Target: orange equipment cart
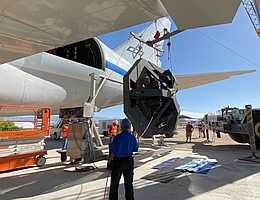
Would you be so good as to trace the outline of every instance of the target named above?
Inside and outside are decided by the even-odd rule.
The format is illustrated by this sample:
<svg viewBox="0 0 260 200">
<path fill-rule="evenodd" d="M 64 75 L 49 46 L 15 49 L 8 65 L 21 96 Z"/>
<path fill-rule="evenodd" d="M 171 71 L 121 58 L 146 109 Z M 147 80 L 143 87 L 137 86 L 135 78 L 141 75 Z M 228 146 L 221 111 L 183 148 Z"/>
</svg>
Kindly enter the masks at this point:
<svg viewBox="0 0 260 200">
<path fill-rule="evenodd" d="M 6 105 L 0 104 L 0 117 L 1 115 L 1 111 L 6 110 L 15 110 L 18 112 L 29 114 L 33 115 L 34 120 L 0 120 L 0 134 L 0 172 L 9 170 L 31 166 L 35 165 L 39 166 L 43 166 L 47 159 L 43 156 L 47 154 L 47 152 L 44 148 L 45 144 L 45 137 L 49 136 L 50 130 L 50 125 L 51 109 L 47 107 L 26 106 Z M 17 123 L 30 122 L 31 126 L 30 128 L 23 128 L 16 126 L 12 129 L 8 129 L 4 124 Z"/>
</svg>

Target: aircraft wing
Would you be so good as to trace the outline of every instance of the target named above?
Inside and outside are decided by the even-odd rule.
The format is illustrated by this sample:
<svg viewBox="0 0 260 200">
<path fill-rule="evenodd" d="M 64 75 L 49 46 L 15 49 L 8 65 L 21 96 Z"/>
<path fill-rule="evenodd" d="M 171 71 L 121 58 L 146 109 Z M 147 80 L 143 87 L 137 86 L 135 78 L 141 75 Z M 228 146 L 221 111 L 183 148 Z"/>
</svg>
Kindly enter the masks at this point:
<svg viewBox="0 0 260 200">
<path fill-rule="evenodd" d="M 222 72 L 214 73 L 196 74 L 187 75 L 175 76 L 178 81 L 178 89 L 181 90 L 182 90 L 198 86 L 203 85 L 214 82 L 230 78 L 231 76 L 240 75 L 247 73 L 256 72 L 256 70 L 243 70 L 241 71 Z"/>
<path fill-rule="evenodd" d="M 85 1 L 65 0 L 53 1 L 37 0 L 10 1 L 0 0 L 0 7 L 1 11 L 0 16 L 0 64 L 51 49 L 69 44 L 128 27 L 170 15 L 180 30 L 191 28 L 231 22 L 240 4 L 241 0 L 173 0 L 127 0 L 113 0 L 105 1 L 89 0 Z"/>
<path fill-rule="evenodd" d="M 184 30 L 192 28 L 207 26 L 221 24 L 228 23 L 232 22 L 235 14 L 242 0 L 183 0 L 161 0 L 167 11 L 174 21 L 177 26 L 179 30 Z"/>
</svg>

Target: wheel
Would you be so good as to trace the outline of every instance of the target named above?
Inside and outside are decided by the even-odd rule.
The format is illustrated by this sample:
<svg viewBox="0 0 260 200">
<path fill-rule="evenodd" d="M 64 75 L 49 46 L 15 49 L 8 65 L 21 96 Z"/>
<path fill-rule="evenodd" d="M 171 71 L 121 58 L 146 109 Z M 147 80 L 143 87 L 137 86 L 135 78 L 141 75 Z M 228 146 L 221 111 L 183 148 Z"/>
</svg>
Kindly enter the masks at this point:
<svg viewBox="0 0 260 200">
<path fill-rule="evenodd" d="M 249 135 L 241 134 L 229 134 L 230 137 L 235 141 L 239 143 L 246 143 L 250 144 Z M 259 149 L 260 149 L 260 139 L 256 134 L 255 136 L 255 140 L 256 148 Z"/>
<path fill-rule="evenodd" d="M 43 166 L 46 162 L 46 158 L 42 156 L 38 156 L 36 160 L 36 165 L 39 167 Z"/>
<path fill-rule="evenodd" d="M 241 134 L 233 134 L 229 133 L 230 138 L 231 138 L 235 141 L 239 143 L 247 143 L 247 141 L 245 141 L 245 140 Z"/>
<path fill-rule="evenodd" d="M 168 138 L 170 138 L 174 135 L 171 133 L 165 133 L 165 137 Z"/>
<path fill-rule="evenodd" d="M 104 137 L 108 137 L 108 131 L 103 131 L 103 133 Z"/>
<path fill-rule="evenodd" d="M 67 159 L 66 153 L 61 153 L 61 159 L 60 157 L 61 161 L 61 162 L 65 162 Z"/>
<path fill-rule="evenodd" d="M 51 134 L 50 137 L 51 139 L 55 139 L 55 138 L 54 134 Z"/>
<path fill-rule="evenodd" d="M 53 137 L 53 139 L 57 140 L 57 134 L 58 133 L 54 132 Z"/>
<path fill-rule="evenodd" d="M 53 136 L 54 134 L 54 139 L 56 140 L 60 140 L 60 136 L 57 132 L 54 132 Z"/>
</svg>

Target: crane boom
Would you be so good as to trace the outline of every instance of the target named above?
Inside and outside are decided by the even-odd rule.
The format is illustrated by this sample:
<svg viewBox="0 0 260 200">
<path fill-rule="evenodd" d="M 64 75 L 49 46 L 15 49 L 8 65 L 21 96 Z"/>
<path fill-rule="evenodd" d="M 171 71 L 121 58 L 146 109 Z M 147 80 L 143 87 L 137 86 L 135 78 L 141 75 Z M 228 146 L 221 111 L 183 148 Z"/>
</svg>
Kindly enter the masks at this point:
<svg viewBox="0 0 260 200">
<path fill-rule="evenodd" d="M 258 7 L 259 9 L 258 2 L 257 0 L 253 0 L 253 3 L 252 0 L 242 0 L 242 2 L 249 17 L 255 29 L 258 36 L 260 37 L 260 29 L 259 18 L 259 14 Z"/>
</svg>

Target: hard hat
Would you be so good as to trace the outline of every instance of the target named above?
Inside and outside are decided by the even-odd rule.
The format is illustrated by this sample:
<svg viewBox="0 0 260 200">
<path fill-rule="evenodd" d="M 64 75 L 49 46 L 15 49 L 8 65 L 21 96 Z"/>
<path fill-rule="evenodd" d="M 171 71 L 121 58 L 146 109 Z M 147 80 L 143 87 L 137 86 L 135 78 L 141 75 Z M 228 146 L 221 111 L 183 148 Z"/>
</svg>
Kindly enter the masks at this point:
<svg viewBox="0 0 260 200">
<path fill-rule="evenodd" d="M 127 118 L 124 118 L 122 121 L 121 126 L 123 127 L 127 127 L 131 125 L 131 121 Z"/>
<path fill-rule="evenodd" d="M 114 120 L 113 123 L 116 123 L 114 124 L 118 125 L 118 121 L 116 120 Z"/>
</svg>

